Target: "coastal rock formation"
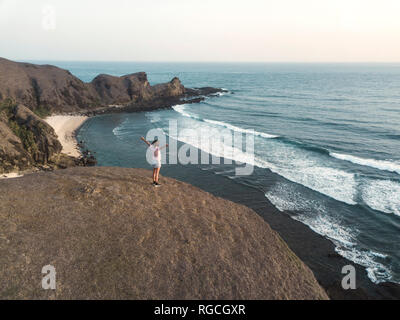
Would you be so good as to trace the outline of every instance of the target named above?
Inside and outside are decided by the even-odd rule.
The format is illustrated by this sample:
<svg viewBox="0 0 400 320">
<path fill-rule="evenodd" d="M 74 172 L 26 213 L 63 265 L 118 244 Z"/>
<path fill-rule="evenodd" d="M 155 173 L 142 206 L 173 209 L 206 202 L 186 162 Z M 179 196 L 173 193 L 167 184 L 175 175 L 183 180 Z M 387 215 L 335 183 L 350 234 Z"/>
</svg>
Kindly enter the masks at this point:
<svg viewBox="0 0 400 320">
<path fill-rule="evenodd" d="M 8 124 L 8 119 L 6 119 L 0 115 L 0 173 L 9 172 L 17 170 L 23 170 L 29 167 L 33 161 L 30 154 L 25 150 L 19 137 L 17 137 Z"/>
<path fill-rule="evenodd" d="M 35 161 L 46 165 L 53 157 L 61 152 L 62 147 L 52 127 L 26 107 L 22 105 L 19 105 L 14 108 L 14 114 L 12 118 L 20 128 L 24 128 L 28 132 L 32 133 L 32 146 L 30 151 L 32 156 Z"/>
<path fill-rule="evenodd" d="M 66 70 L 50 65 L 38 65 L 27 63 L 20 63 L 0 58 L 0 101 L 10 98 L 13 102 L 23 104 L 33 110 L 40 108 L 46 109 L 49 113 L 54 112 L 69 112 L 97 106 L 98 96 L 91 86 L 86 84 Z"/>
<path fill-rule="evenodd" d="M 106 104 L 125 104 L 131 102 L 135 102 L 149 98 L 151 94 L 150 85 L 147 79 L 147 75 L 143 72 L 142 72 L 119 77 L 103 74 L 102 74 L 93 79 L 91 83 L 102 101 Z"/>
<path fill-rule="evenodd" d="M 210 94 L 223 91 L 222 89 L 210 88 L 188 89 L 183 86 L 178 78 L 173 78 L 170 82 L 151 86 L 144 71 L 119 77 L 103 74 L 97 76 L 90 83 L 86 83 L 74 76 L 68 71 L 54 66 L 15 62 L 0 57 L 0 102 L 6 99 L 10 99 L 14 102 L 23 104 L 33 111 L 38 110 L 49 113 L 61 113 L 94 111 L 99 109 L 103 112 L 109 105 L 118 105 L 126 107 L 122 111 L 133 111 L 147 109 L 153 109 L 157 107 L 167 107 L 180 102 L 180 98 L 185 98 Z M 112 107 L 109 111 L 116 111 Z"/>
<path fill-rule="evenodd" d="M 11 106 L 4 110 L 0 110 L 0 173 L 15 171 L 16 170 L 21 171 L 27 169 L 35 164 L 46 165 L 50 162 L 58 161 L 59 155 L 62 149 L 62 147 L 53 129 L 44 121 L 23 105 Z"/>
<path fill-rule="evenodd" d="M 141 104 L 141 105 L 159 100 L 182 97 L 185 93 L 185 89 L 178 78 L 174 78 L 168 83 L 153 85 L 152 87 L 148 81 L 146 73 L 142 72 L 132 74 L 119 77 L 103 74 L 96 77 L 89 85 L 93 86 L 94 90 L 98 93 L 100 101 L 108 105 L 114 104 L 127 105 L 133 107 L 137 104 Z"/>
<path fill-rule="evenodd" d="M 72 168 L 50 172 L 43 172 L 4 181 L 0 184 L 0 266 L 0 299 L 229 299 L 328 299 L 325 291 L 320 287 L 309 268 L 296 256 L 262 218 L 249 208 L 221 199 L 185 183 L 167 178 L 162 179 L 164 185 L 160 188 L 152 187 L 150 171 L 139 169 L 95 167 L 91 168 Z M 43 277 L 40 270 L 48 264 L 56 268 L 56 290 L 43 290 L 40 285 Z"/>
</svg>

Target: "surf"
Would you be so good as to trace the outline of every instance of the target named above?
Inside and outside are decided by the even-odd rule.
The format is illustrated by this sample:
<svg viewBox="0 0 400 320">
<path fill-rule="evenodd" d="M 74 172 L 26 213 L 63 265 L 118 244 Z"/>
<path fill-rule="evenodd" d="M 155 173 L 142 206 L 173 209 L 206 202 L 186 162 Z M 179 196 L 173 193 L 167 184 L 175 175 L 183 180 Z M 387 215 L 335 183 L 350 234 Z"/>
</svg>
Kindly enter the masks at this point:
<svg viewBox="0 0 400 320">
<path fill-rule="evenodd" d="M 387 160 L 380 160 L 363 158 L 355 156 L 350 155 L 331 152 L 330 151 L 330 155 L 335 158 L 341 160 L 350 162 L 356 164 L 370 167 L 385 171 L 393 172 L 399 174 L 400 174 L 400 162 L 391 161 Z"/>
<path fill-rule="evenodd" d="M 270 139 L 278 138 L 280 136 L 276 135 L 270 134 L 263 132 L 259 132 L 254 130 L 246 129 L 241 128 L 225 122 L 207 119 L 203 119 L 196 115 L 190 114 L 189 113 L 185 111 L 186 106 L 184 105 L 178 105 L 173 107 L 174 110 L 182 115 L 186 117 L 205 122 L 211 124 L 227 128 L 228 129 L 238 132 L 252 134 L 256 136 L 260 136 L 265 138 Z"/>
</svg>

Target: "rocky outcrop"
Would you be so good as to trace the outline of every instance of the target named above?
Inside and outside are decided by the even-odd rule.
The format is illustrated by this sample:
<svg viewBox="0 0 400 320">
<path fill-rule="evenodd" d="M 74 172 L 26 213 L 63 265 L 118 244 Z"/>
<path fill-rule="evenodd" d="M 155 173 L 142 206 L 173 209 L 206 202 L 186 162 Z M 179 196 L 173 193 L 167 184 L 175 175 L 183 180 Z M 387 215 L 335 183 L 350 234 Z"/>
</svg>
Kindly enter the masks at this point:
<svg viewBox="0 0 400 320">
<path fill-rule="evenodd" d="M 34 161 L 43 164 L 47 164 L 53 157 L 61 152 L 62 147 L 52 127 L 26 107 L 22 105 L 19 105 L 14 108 L 12 120 L 16 123 L 21 130 L 31 133 L 32 139 L 30 148 L 26 147 L 30 152 Z"/>
<path fill-rule="evenodd" d="M 186 92 L 186 91 L 179 78 L 175 77 L 169 83 L 154 85 L 151 89 L 153 98 L 161 99 L 165 97 L 179 97 L 183 96 Z"/>
<path fill-rule="evenodd" d="M 18 105 L 7 108 L 7 111 L 0 109 L 0 173 L 5 173 L 15 171 L 22 171 L 36 166 L 51 165 L 55 165 L 61 160 L 60 151 L 61 153 L 62 147 L 52 127 L 26 107 L 22 105 Z M 62 159 L 65 164 L 66 159 Z"/>
<path fill-rule="evenodd" d="M 23 104 L 33 111 L 39 109 L 50 113 L 85 112 L 95 112 L 100 109 L 103 114 L 105 108 L 111 105 L 117 105 L 126 107 L 122 109 L 111 108 L 107 111 L 133 111 L 166 107 L 179 103 L 181 99 L 204 95 L 208 95 L 223 90 L 212 88 L 188 89 L 183 86 L 177 77 L 167 83 L 151 86 L 144 72 L 135 73 L 119 77 L 103 74 L 97 76 L 90 83 L 86 83 L 74 76 L 69 71 L 50 65 L 39 65 L 15 62 L 0 58 L 0 101 L 10 98 L 13 102 Z"/>
<path fill-rule="evenodd" d="M 11 171 L 22 170 L 27 169 L 34 162 L 30 154 L 25 150 L 21 141 L 19 137 L 15 135 L 15 134 L 9 126 L 8 121 L 5 117 L 0 115 L 0 173 L 13 172 Z"/>
<path fill-rule="evenodd" d="M 38 65 L 27 63 L 19 63 L 0 58 L 0 101 L 7 98 L 11 99 L 16 103 L 20 103 L 28 107 L 32 110 L 40 108 L 44 108 L 51 112 L 69 112 L 87 108 L 96 107 L 99 102 L 98 95 L 91 86 L 86 84 L 73 75 L 68 71 L 51 65 Z"/>
<path fill-rule="evenodd" d="M 247 207 L 213 196 L 190 185 L 172 179 L 162 178 L 163 186 L 157 189 L 151 185 L 151 171 L 138 169 L 94 167 L 90 168 L 71 168 L 48 173 L 44 172 L 4 181 L 0 185 L 0 281 L 0 299 L 328 299 L 325 291 L 320 287 L 309 268 L 298 258 L 260 216 Z M 56 290 L 44 290 L 40 288 L 42 267 L 50 264 L 56 268 Z"/>
<path fill-rule="evenodd" d="M 147 79 L 147 73 L 141 72 L 120 77 L 102 74 L 93 79 L 91 84 L 99 95 L 100 99 L 106 104 L 122 104 L 133 103 L 145 100 L 150 100 L 152 94 L 151 87 Z"/>
</svg>

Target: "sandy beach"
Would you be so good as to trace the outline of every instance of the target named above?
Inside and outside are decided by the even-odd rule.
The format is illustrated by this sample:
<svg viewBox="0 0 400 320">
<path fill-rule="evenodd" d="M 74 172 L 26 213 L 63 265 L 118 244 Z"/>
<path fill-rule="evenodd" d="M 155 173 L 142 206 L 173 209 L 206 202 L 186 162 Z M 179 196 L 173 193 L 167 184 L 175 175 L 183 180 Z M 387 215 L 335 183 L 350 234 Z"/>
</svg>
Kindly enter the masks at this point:
<svg viewBox="0 0 400 320">
<path fill-rule="evenodd" d="M 22 177 L 23 175 L 17 172 L 12 172 L 14 173 L 4 173 L 0 174 L 0 179 L 6 179 L 15 178 Z"/>
<path fill-rule="evenodd" d="M 81 116 L 59 115 L 55 115 L 46 118 L 45 120 L 55 131 L 63 148 L 62 152 L 68 155 L 76 157 L 80 157 L 80 153 L 75 136 L 75 131 L 89 118 L 86 116 Z"/>
</svg>

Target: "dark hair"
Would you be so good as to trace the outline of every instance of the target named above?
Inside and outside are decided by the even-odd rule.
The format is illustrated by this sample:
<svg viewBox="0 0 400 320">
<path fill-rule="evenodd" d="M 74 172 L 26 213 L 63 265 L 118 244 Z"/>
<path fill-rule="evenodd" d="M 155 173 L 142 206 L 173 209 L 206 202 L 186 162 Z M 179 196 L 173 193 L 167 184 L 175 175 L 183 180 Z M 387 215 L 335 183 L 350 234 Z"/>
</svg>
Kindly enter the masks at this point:
<svg viewBox="0 0 400 320">
<path fill-rule="evenodd" d="M 158 138 L 156 138 L 151 144 L 151 145 L 155 144 L 158 140 Z"/>
</svg>

